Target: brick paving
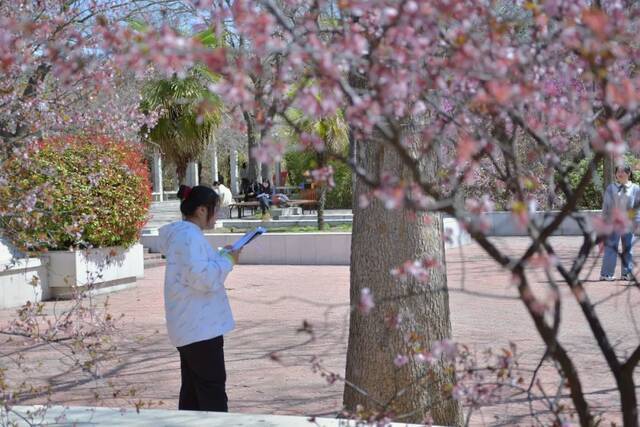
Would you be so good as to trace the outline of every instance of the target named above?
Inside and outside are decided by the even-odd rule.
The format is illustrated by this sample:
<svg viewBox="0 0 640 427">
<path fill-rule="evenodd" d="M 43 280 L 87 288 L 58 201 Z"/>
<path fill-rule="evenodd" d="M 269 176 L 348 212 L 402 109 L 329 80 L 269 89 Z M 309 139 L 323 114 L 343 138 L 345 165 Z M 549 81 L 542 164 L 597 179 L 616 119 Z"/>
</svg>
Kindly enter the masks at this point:
<svg viewBox="0 0 640 427">
<path fill-rule="evenodd" d="M 227 286 L 238 328 L 225 337 L 230 410 L 234 412 L 300 415 L 331 415 L 341 408 L 342 386 L 338 384 L 329 385 L 316 373 L 312 372 L 309 360 L 318 355 L 326 366 L 340 373 L 344 372 L 349 310 L 348 304 L 349 268 L 340 266 L 239 266 L 229 275 Z M 135 399 L 162 401 L 162 408 L 176 408 L 179 385 L 179 364 L 177 352 L 170 344 L 165 333 L 162 290 L 164 266 L 145 270 L 145 277 L 132 289 L 108 295 L 113 313 L 125 313 L 123 328 L 117 342 L 119 349 L 118 363 L 110 363 L 102 381 L 85 381 L 83 376 L 66 372 L 54 350 L 42 346 L 31 349 L 31 360 L 39 360 L 43 366 L 31 374 L 41 379 L 45 371 L 54 390 L 54 401 L 70 405 L 95 405 L 94 393 L 99 393 L 104 406 L 130 405 L 133 398 L 113 397 L 108 383 L 136 388 Z M 521 303 L 511 298 L 516 294 L 507 274 L 502 271 L 475 244 L 448 251 L 447 260 L 454 339 L 467 344 L 476 350 L 506 346 L 510 340 L 517 344 L 523 368 L 531 370 L 536 366 L 544 350 Z M 616 420 L 617 396 L 614 383 L 577 306 L 564 289 L 560 340 L 574 356 L 591 403 L 608 413 L 607 420 Z M 621 355 L 639 342 L 639 334 L 632 320 L 640 302 L 637 290 L 626 292 L 622 282 L 605 283 L 591 280 L 586 285 L 592 300 L 605 300 L 596 309 Z M 490 407 L 474 414 L 471 424 L 531 424 L 527 405 L 522 402 Z M 564 262 L 576 255 L 579 240 L 573 237 L 553 238 Z M 513 254 L 521 253 L 527 240 L 523 238 L 499 238 L 495 242 Z M 304 319 L 312 322 L 317 338 L 309 343 L 308 335 L 296 332 Z M 546 277 L 538 271 L 535 275 L 537 291 L 544 292 Z M 554 378 L 552 368 L 546 367 L 542 372 L 543 384 L 549 384 Z M 594 268 L 589 277 L 595 280 L 599 271 L 599 261 L 593 257 Z M 10 310 L 0 311 L 0 322 L 5 322 L 14 312 Z M 268 357 L 273 351 L 280 355 L 282 363 L 276 363 Z M 13 351 L 16 344 L 3 344 L 2 353 Z M 37 403 L 44 398 L 36 397 L 25 403 Z"/>
</svg>

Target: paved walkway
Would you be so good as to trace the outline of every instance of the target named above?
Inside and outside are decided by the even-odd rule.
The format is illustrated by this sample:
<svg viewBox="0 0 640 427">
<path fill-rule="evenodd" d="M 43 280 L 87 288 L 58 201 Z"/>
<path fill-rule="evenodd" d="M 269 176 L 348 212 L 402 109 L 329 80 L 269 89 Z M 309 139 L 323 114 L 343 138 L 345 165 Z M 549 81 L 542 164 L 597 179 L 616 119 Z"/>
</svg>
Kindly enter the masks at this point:
<svg viewBox="0 0 640 427">
<path fill-rule="evenodd" d="M 320 357 L 326 366 L 340 373 L 344 372 L 349 311 L 348 302 L 349 268 L 340 266 L 239 266 L 232 272 L 227 283 L 238 328 L 225 338 L 230 410 L 234 412 L 291 415 L 331 415 L 341 408 L 342 384 L 329 385 L 311 369 L 310 360 L 314 355 Z M 37 360 L 44 365 L 32 373 L 36 378 L 49 373 L 55 401 L 71 405 L 94 405 L 93 395 L 97 392 L 105 401 L 100 405 L 120 407 L 138 399 L 163 401 L 163 408 L 176 408 L 179 385 L 179 367 L 177 351 L 168 343 L 164 325 L 162 287 L 164 267 L 146 270 L 146 277 L 133 289 L 109 295 L 113 313 L 125 313 L 122 336 L 117 343 L 120 350 L 119 360 L 103 372 L 105 381 L 86 382 L 77 374 L 65 373 L 58 353 L 47 347 L 35 347 L 29 360 Z M 508 277 L 475 244 L 448 252 L 447 259 L 454 338 L 480 351 L 490 346 L 497 347 L 507 346 L 509 341 L 516 343 L 521 354 L 521 367 L 532 370 L 544 352 L 541 342 L 520 302 L 509 298 L 516 294 Z M 591 403 L 604 410 L 614 409 L 617 399 L 614 383 L 577 306 L 564 290 L 564 298 L 560 339 L 574 355 Z M 639 343 L 639 335 L 631 320 L 639 311 L 640 298 L 637 291 L 615 294 L 626 289 L 622 283 L 594 282 L 587 283 L 587 288 L 593 300 L 603 300 L 597 310 L 620 354 Z M 488 408 L 474 415 L 472 424 L 496 424 L 531 423 L 525 402 Z M 575 256 L 579 242 L 575 237 L 554 238 L 564 259 Z M 525 240 L 521 238 L 503 238 L 495 240 L 514 254 L 523 250 Z M 137 388 L 135 397 L 112 396 L 108 382 Z M 304 320 L 312 322 L 317 338 L 310 343 L 307 335 L 296 332 Z M 0 345 L 3 352 L 22 349 L 15 342 Z M 545 368 L 542 373 L 545 384 L 553 378 L 552 368 Z M 540 272 L 536 288 L 543 292 L 546 277 Z M 0 311 L 0 322 L 7 320 L 13 311 Z M 276 352 L 282 363 L 276 363 L 268 356 Z M 43 398 L 36 398 L 24 403 L 38 403 Z M 599 266 L 590 275 L 596 277 Z"/>
</svg>

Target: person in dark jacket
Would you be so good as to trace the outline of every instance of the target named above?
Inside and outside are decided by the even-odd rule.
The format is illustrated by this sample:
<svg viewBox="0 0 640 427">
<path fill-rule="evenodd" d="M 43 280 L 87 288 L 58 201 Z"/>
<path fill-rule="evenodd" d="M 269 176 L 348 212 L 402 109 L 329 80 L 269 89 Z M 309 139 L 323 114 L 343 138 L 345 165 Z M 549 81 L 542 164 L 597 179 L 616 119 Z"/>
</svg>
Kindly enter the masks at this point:
<svg viewBox="0 0 640 427">
<path fill-rule="evenodd" d="M 260 203 L 262 214 L 264 216 L 266 212 L 270 210 L 271 201 L 272 193 L 273 193 L 270 182 L 266 179 L 259 187 L 257 194 L 257 199 Z"/>
</svg>

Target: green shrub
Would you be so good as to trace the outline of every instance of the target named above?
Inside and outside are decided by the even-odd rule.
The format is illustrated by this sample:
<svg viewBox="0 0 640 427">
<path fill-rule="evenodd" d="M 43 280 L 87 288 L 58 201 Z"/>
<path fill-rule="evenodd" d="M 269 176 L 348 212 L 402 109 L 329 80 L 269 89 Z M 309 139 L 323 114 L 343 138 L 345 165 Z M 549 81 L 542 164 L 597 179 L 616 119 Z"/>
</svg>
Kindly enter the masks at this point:
<svg viewBox="0 0 640 427">
<path fill-rule="evenodd" d="M 326 208 L 331 209 L 352 209 L 352 172 L 350 167 L 341 162 L 330 162 L 334 169 L 334 175 L 335 187 L 327 192 Z"/>
<path fill-rule="evenodd" d="M 316 154 L 308 151 L 289 151 L 284 155 L 285 167 L 288 173 L 288 180 L 291 185 L 297 186 L 306 182 L 309 178 L 304 174 L 309 170 L 317 168 Z"/>
<path fill-rule="evenodd" d="M 148 173 L 141 150 L 132 144 L 122 141 L 115 141 L 103 136 L 75 136 L 43 140 L 30 147 L 26 156 L 14 156 L 5 162 L 0 173 L 4 179 L 0 179 L 0 226 L 7 237 L 22 250 L 46 250 L 67 249 L 71 247 L 94 247 L 129 246 L 137 241 L 141 230 L 147 219 L 147 214 L 151 198 L 151 189 Z"/>
<path fill-rule="evenodd" d="M 350 209 L 352 206 L 352 175 L 350 167 L 338 161 L 329 161 L 329 163 L 334 169 L 334 175 L 335 187 L 331 189 L 327 192 L 326 209 Z M 289 173 L 288 177 L 290 185 L 300 185 L 308 180 L 307 172 L 318 167 L 317 157 L 315 153 L 307 151 L 293 151 L 285 154 L 285 159 L 286 169 Z"/>
</svg>

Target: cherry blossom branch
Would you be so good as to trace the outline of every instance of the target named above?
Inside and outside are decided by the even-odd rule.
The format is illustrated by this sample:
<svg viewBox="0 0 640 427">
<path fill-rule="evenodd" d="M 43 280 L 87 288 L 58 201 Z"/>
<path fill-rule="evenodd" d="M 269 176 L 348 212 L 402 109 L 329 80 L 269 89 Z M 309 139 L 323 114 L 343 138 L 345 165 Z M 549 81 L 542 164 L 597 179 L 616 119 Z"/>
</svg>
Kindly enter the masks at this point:
<svg viewBox="0 0 640 427">
<path fill-rule="evenodd" d="M 519 280 L 518 287 L 518 291 L 524 304 L 532 319 L 551 356 L 559 363 L 565 376 L 568 380 L 572 398 L 581 423 L 584 427 L 592 425 L 593 416 L 584 395 L 581 382 L 573 362 L 564 348 L 557 340 L 552 328 L 547 325 L 544 319 L 544 315 L 537 310 L 534 306 L 535 297 L 533 296 L 533 292 L 529 285 L 523 268 L 519 264 L 512 270 Z"/>
<path fill-rule="evenodd" d="M 553 221 L 547 226 L 543 228 L 539 235 L 520 259 L 517 263 L 524 263 L 530 258 L 555 230 L 559 227 L 566 217 L 572 213 L 575 209 L 577 202 L 582 196 L 587 186 L 591 182 L 592 169 L 602 157 L 602 153 L 597 153 L 590 162 L 587 168 L 571 198 L 566 202 L 560 212 L 555 216 Z"/>
<path fill-rule="evenodd" d="M 571 271 L 567 271 L 559 262 L 556 267 L 558 271 L 569 286 L 582 310 L 584 315 L 601 350 L 611 370 L 615 373 L 619 371 L 621 367 L 614 350 L 601 323 L 594 310 L 587 293 L 579 279 Z M 548 253 L 555 256 L 553 249 L 550 244 L 545 243 L 545 247 Z M 581 251 L 590 246 L 586 241 Z"/>
<path fill-rule="evenodd" d="M 623 371 L 630 372 L 632 373 L 640 362 L 640 346 L 638 346 L 629 357 L 626 362 L 622 365 L 621 370 Z"/>
</svg>

